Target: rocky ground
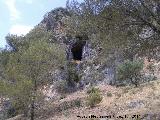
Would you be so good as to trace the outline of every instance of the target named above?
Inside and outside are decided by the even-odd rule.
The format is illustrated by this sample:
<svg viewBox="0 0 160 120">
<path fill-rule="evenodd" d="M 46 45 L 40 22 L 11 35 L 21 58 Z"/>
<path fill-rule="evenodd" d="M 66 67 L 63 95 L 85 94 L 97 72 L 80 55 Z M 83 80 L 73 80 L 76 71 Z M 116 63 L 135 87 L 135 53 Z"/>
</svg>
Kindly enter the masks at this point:
<svg viewBox="0 0 160 120">
<path fill-rule="evenodd" d="M 153 81 L 148 83 L 145 83 L 136 88 L 133 86 L 119 87 L 115 87 L 108 85 L 102 84 L 97 86 L 101 91 L 101 96 L 102 94 L 103 98 L 100 104 L 93 108 L 90 108 L 86 106 L 86 96 L 87 98 L 86 90 L 79 91 L 66 96 L 66 97 L 60 100 L 53 101 L 46 104 L 46 108 L 45 108 L 40 112 L 42 112 L 39 117 L 37 115 L 37 120 L 90 120 L 108 120 L 107 117 L 108 116 L 110 120 L 115 120 L 124 119 L 129 120 L 133 119 L 138 120 L 140 119 L 145 120 L 160 120 L 160 82 L 158 79 L 157 81 Z M 107 118 L 100 118 L 92 119 L 88 117 L 92 115 L 98 117 L 102 116 Z M 87 117 L 89 118 L 82 118 L 83 116 Z"/>
</svg>

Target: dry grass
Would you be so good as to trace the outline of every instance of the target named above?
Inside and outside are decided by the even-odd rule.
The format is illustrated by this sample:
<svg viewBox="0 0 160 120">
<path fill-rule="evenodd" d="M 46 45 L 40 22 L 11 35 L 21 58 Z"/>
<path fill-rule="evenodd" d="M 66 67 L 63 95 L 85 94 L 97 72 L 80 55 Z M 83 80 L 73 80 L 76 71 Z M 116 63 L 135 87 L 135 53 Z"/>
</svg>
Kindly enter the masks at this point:
<svg viewBox="0 0 160 120">
<path fill-rule="evenodd" d="M 53 116 L 50 113 L 51 117 L 46 120 L 82 120 L 82 118 L 78 118 L 77 115 L 82 116 L 86 116 L 93 115 L 100 116 L 113 115 L 117 116 L 122 115 L 127 115 L 131 116 L 135 114 L 143 116 L 145 114 L 149 113 L 156 114 L 160 113 L 160 81 L 153 81 L 149 83 L 145 83 L 136 88 L 134 87 L 129 86 L 123 87 L 115 87 L 107 85 L 101 85 L 97 86 L 100 90 L 103 97 L 103 98 L 100 104 L 93 108 L 90 108 L 86 106 L 79 107 L 73 107 L 69 109 L 67 109 Z M 69 95 L 64 98 L 65 99 L 55 101 L 54 104 L 60 105 L 60 104 L 78 99 L 80 99 L 85 102 L 87 97 L 86 90 L 82 90 L 84 91 L 79 91 L 75 93 Z M 87 119 L 83 119 L 86 120 L 90 120 L 88 117 Z M 156 119 L 154 120 L 158 119 L 160 118 L 154 118 Z M 110 94 L 112 95 L 110 97 L 109 93 Z M 115 119 L 114 117 L 113 120 Z"/>
</svg>

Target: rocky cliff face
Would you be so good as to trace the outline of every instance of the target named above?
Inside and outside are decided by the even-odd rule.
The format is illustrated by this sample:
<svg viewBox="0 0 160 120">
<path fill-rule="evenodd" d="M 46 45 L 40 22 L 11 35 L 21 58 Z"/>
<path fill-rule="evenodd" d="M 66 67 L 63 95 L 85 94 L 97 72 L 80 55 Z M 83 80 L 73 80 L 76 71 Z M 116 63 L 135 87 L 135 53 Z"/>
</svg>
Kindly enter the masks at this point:
<svg viewBox="0 0 160 120">
<path fill-rule="evenodd" d="M 68 62 L 75 62 L 76 64 L 75 68 L 80 77 L 80 80 L 78 84 L 77 83 L 77 88 L 82 87 L 86 87 L 84 86 L 95 84 L 104 82 L 108 84 L 114 84 L 115 72 L 114 67 L 110 66 L 109 67 L 105 67 L 105 65 L 101 63 L 97 63 L 96 60 L 97 60 L 99 56 L 99 52 L 97 48 L 93 46 L 87 36 L 69 36 L 66 34 L 65 27 L 65 23 L 64 19 L 71 16 L 70 15 L 69 13 L 66 9 L 62 8 L 58 8 L 54 10 L 53 10 L 45 15 L 44 18 L 39 25 L 40 25 L 53 32 L 55 36 L 54 40 L 60 44 L 62 44 L 65 46 L 66 52 L 66 58 Z M 66 71 L 61 69 L 62 70 L 56 70 L 52 72 L 52 75 L 53 81 L 60 81 L 64 80 L 67 76 L 66 73 L 67 75 Z M 67 64 L 66 67 L 68 67 Z"/>
</svg>

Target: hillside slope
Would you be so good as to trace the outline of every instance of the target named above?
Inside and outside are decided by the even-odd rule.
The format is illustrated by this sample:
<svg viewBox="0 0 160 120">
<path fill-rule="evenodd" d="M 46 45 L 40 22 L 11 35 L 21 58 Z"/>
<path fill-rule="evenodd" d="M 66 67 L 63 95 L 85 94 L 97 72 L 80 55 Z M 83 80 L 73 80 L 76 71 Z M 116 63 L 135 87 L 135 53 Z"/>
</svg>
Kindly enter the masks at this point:
<svg viewBox="0 0 160 120">
<path fill-rule="evenodd" d="M 97 86 L 100 90 L 103 97 L 102 102 L 95 107 L 94 108 L 90 108 L 86 106 L 86 96 L 87 98 L 86 90 L 79 91 L 69 95 L 66 98 L 52 102 L 51 102 L 44 108 L 42 116 L 38 116 L 40 117 L 36 119 L 38 120 L 80 120 L 84 119 L 89 120 L 93 120 L 90 118 L 79 118 L 83 116 L 88 117 L 92 115 L 99 117 L 101 116 L 106 117 L 106 119 L 98 118 L 94 120 L 107 120 L 107 115 L 112 117 L 110 118 L 113 120 L 117 119 L 118 120 L 123 118 L 127 120 L 133 119 L 137 120 L 141 118 L 143 119 L 141 120 L 159 120 L 160 118 L 160 83 L 159 79 L 158 81 L 153 81 L 149 83 L 145 83 L 136 88 L 130 86 L 124 87 L 116 87 L 118 88 L 108 85 L 102 85 L 102 84 Z M 81 101 L 81 104 L 72 104 L 77 102 L 74 101 Z M 136 118 L 135 114 L 139 116 Z M 126 116 L 128 118 L 125 118 L 125 114 Z"/>
</svg>

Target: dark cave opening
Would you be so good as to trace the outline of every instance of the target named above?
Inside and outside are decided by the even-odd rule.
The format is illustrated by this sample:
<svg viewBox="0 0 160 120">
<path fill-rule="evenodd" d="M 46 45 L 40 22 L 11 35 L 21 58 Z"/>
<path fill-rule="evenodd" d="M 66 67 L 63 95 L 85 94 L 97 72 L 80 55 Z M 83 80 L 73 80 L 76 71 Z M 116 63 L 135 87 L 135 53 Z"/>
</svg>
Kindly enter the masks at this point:
<svg viewBox="0 0 160 120">
<path fill-rule="evenodd" d="M 85 43 L 81 41 L 82 42 L 76 42 L 72 47 L 71 51 L 73 56 L 73 60 L 76 60 L 81 61 L 82 59 L 83 47 Z"/>
</svg>

